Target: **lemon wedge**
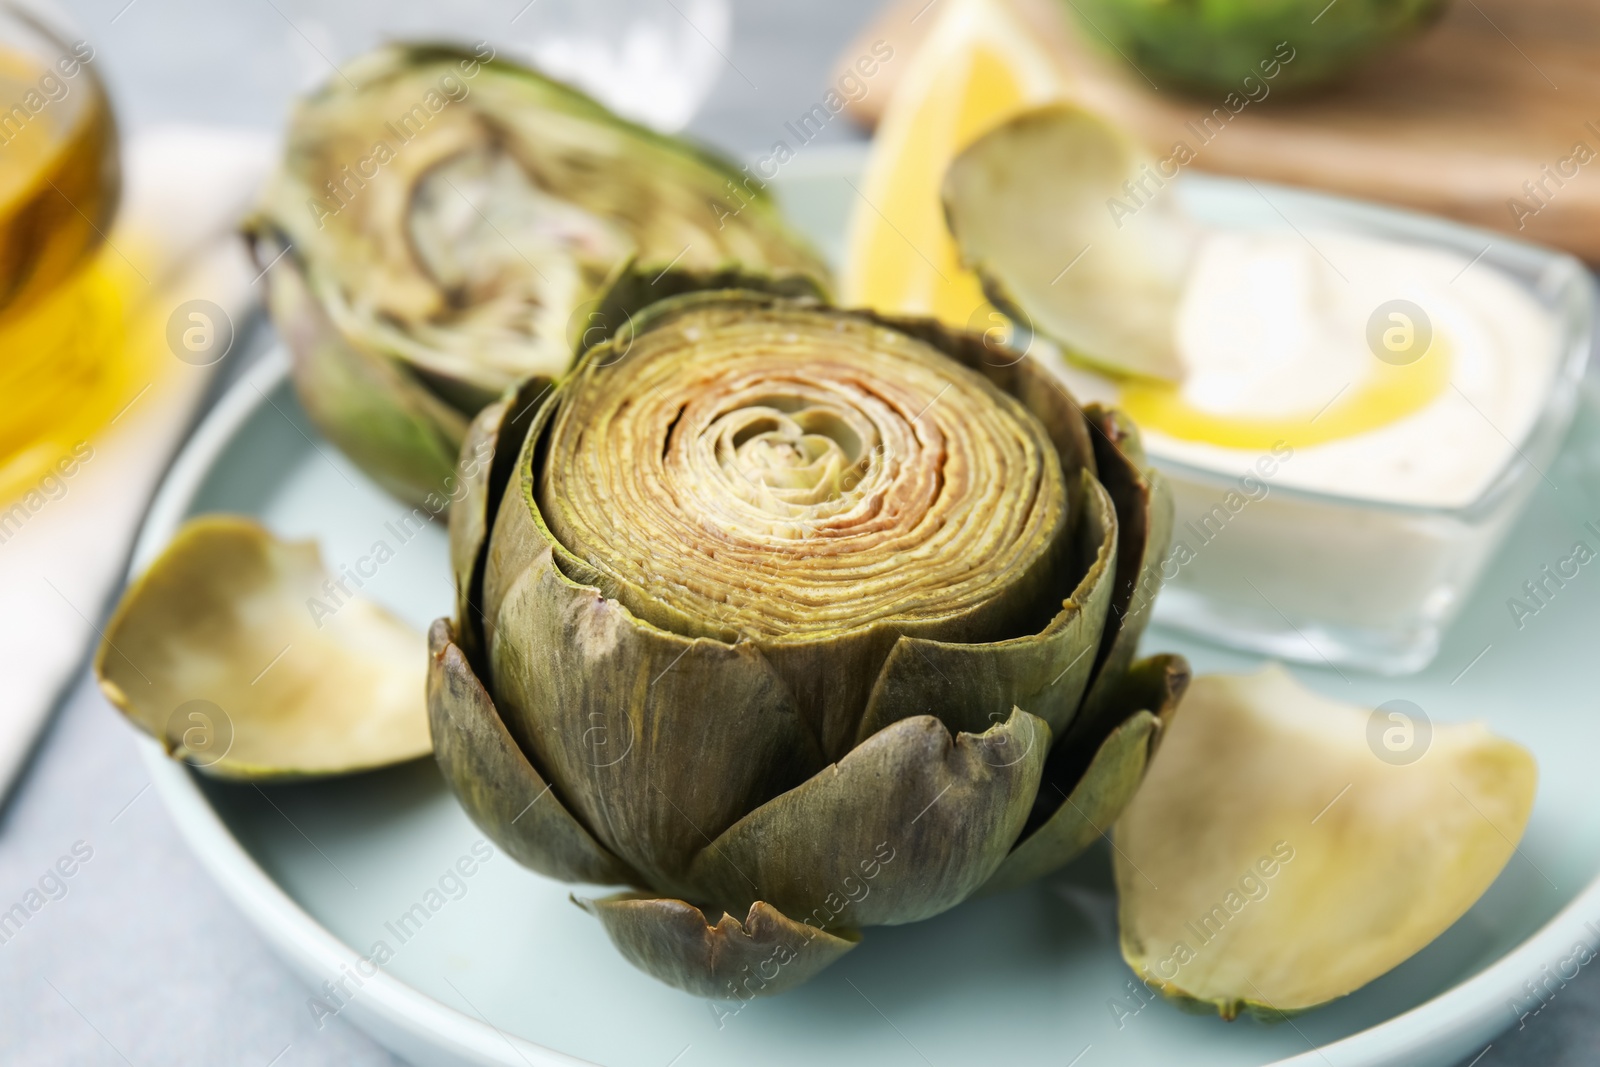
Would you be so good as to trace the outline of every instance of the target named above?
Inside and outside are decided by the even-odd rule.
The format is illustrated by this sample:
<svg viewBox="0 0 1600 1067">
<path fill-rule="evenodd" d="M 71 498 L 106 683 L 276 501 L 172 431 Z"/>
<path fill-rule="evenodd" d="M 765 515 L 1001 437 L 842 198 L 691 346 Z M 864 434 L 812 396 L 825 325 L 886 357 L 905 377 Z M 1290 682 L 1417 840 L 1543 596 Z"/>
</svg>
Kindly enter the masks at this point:
<svg viewBox="0 0 1600 1067">
<path fill-rule="evenodd" d="M 939 190 L 948 164 L 967 144 L 1016 114 L 1065 95 L 1070 83 L 1064 71 L 1008 0 L 945 0 L 919 17 L 938 19 L 911 59 L 885 111 L 861 182 L 850 228 L 841 287 L 842 302 L 852 306 L 865 305 L 887 313 L 928 314 L 961 328 L 986 317 L 989 307 L 976 275 L 963 268 L 945 222 Z"/>
</svg>

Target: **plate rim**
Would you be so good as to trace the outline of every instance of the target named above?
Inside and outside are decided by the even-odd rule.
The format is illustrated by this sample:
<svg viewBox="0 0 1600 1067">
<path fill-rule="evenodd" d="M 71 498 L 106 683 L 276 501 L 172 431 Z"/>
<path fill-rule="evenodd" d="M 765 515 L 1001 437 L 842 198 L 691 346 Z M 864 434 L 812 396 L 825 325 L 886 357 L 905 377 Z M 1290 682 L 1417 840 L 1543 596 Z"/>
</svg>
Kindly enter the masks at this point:
<svg viewBox="0 0 1600 1067">
<path fill-rule="evenodd" d="M 1444 1046 L 1470 1045 L 1506 1031 L 1516 1020 L 1499 1015 L 1521 993 L 1520 978 L 1534 976 L 1577 943 L 1600 947 L 1600 887 L 1599 874 L 1541 927 L 1477 974 L 1387 1021 L 1262 1067 L 1327 1067 L 1332 1061 L 1350 1067 L 1379 1067 L 1426 1062 Z M 313 991 L 316 979 L 333 977 L 362 958 L 359 951 L 340 940 L 286 893 L 233 834 L 199 786 L 197 773 L 169 757 L 156 741 L 141 734 L 136 737 L 141 757 L 165 806 L 194 855 L 248 922 Z M 470 1016 L 379 968 L 339 1012 L 396 1054 L 413 1055 L 420 1046 L 467 1062 L 503 1067 L 606 1067 L 501 1031 L 482 1016 Z M 288 377 L 289 359 L 281 342 L 240 374 L 201 421 L 164 476 L 141 525 L 126 577 L 131 581 L 164 546 L 186 517 L 203 481 L 244 424 L 256 414 Z"/>
</svg>

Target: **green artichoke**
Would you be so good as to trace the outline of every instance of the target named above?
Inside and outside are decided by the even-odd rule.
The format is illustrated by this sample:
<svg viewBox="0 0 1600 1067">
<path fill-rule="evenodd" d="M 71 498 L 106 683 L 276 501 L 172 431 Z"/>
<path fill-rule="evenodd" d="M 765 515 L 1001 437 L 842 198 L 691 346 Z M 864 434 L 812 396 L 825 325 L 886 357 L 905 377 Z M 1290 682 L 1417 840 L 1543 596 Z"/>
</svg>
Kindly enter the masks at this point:
<svg viewBox="0 0 1600 1067">
<path fill-rule="evenodd" d="M 747 290 L 690 293 L 652 304 L 588 353 L 557 387 L 536 378 L 482 411 L 468 432 L 463 454 L 493 451 L 449 516 L 458 615 L 432 626 L 427 698 L 436 759 L 470 815 L 509 855 L 552 878 L 634 887 L 621 895 L 583 901 L 629 960 L 663 981 L 705 997 L 745 999 L 800 984 L 858 943 L 860 927 L 927 919 L 976 894 L 1012 887 L 1063 865 L 1110 825 L 1142 777 L 1157 731 L 1189 677 L 1178 656 L 1132 661 L 1171 526 L 1168 489 L 1144 463 L 1134 430 L 1112 410 L 1081 409 L 1044 369 L 929 321 L 888 319 Z"/>
<path fill-rule="evenodd" d="M 1089 39 L 1107 41 L 1130 63 L 1166 88 L 1170 85 L 1208 94 L 1224 91 L 1257 100 L 1273 89 L 1295 90 L 1328 82 L 1390 45 L 1410 37 L 1438 19 L 1448 0 L 1224 0 L 1077 0 L 1070 5 L 1083 22 Z"/>
<path fill-rule="evenodd" d="M 677 272 L 756 276 L 807 293 L 825 288 L 827 271 L 815 253 L 784 224 L 759 181 L 705 150 L 625 121 L 578 91 L 500 59 L 483 45 L 474 53 L 440 46 L 395 45 L 360 58 L 297 107 L 281 168 L 247 230 L 260 266 L 270 274 L 270 310 L 293 355 L 293 378 L 303 406 L 317 427 L 378 482 L 404 499 L 434 507 L 456 494 L 458 447 L 473 415 L 512 384 L 534 374 L 559 375 L 569 369 L 575 342 L 599 323 L 598 301 L 629 270 L 653 281 Z"/>
</svg>

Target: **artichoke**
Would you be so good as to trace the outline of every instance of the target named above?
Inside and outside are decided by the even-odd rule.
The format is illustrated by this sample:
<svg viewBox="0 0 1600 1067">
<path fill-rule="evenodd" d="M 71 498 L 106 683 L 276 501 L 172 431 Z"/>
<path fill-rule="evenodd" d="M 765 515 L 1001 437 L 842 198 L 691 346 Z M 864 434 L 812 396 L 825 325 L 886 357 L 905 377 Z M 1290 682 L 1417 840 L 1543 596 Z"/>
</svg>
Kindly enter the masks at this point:
<svg viewBox="0 0 1600 1067">
<path fill-rule="evenodd" d="M 1427 27 L 1444 12 L 1446 0 L 1135 0 L 1068 0 L 1092 40 L 1105 40 L 1133 66 L 1158 81 L 1202 93 L 1229 92 L 1254 96 L 1265 83 L 1276 89 L 1300 89 L 1331 81 L 1373 55 Z"/>
<path fill-rule="evenodd" d="M 493 450 L 449 515 L 458 611 L 431 628 L 427 694 L 435 757 L 472 819 L 513 858 L 555 879 L 634 887 L 623 894 L 582 901 L 630 961 L 661 980 L 702 996 L 743 999 L 800 984 L 858 943 L 862 926 L 911 922 L 1059 868 L 1108 828 L 1142 777 L 1154 740 L 1189 676 L 1178 656 L 1132 661 L 1171 526 L 1168 489 L 1144 463 L 1135 431 L 1113 410 L 1082 408 L 1039 366 L 928 320 L 896 320 L 753 291 L 689 292 L 649 306 L 588 353 L 556 388 L 535 379 L 483 410 L 470 427 L 463 454 Z"/>
<path fill-rule="evenodd" d="M 394 45 L 361 58 L 298 107 L 289 130 L 283 164 L 247 230 L 260 266 L 270 274 L 270 310 L 293 355 L 293 377 L 301 402 L 317 427 L 378 482 L 401 498 L 440 510 L 455 488 L 457 450 L 472 415 L 512 384 L 534 374 L 559 375 L 569 367 L 576 339 L 597 326 L 601 297 L 630 268 L 669 292 L 678 273 L 748 275 L 801 292 L 820 291 L 827 275 L 818 256 L 783 223 L 760 182 L 709 152 L 623 120 L 577 90 L 500 59 L 482 45 L 474 53 L 440 46 Z"/>
</svg>

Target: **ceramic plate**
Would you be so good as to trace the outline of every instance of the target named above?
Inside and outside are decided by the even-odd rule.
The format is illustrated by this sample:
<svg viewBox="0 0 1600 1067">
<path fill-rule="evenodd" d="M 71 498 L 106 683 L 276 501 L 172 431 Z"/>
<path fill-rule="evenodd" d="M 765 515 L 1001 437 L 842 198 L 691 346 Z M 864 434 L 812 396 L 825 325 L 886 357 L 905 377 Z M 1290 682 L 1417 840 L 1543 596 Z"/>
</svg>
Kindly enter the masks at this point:
<svg viewBox="0 0 1600 1067">
<path fill-rule="evenodd" d="M 1522 519 L 1430 670 L 1403 680 L 1294 668 L 1314 688 L 1371 706 L 1398 697 L 1416 702 L 1437 722 L 1482 718 L 1538 755 L 1542 779 L 1530 828 L 1505 872 L 1472 911 L 1417 957 L 1348 998 L 1277 1025 L 1194 1016 L 1141 996 L 1117 952 L 1113 895 L 1105 844 L 1056 877 L 1008 894 L 966 904 L 924 924 L 870 930 L 862 945 L 812 983 L 782 997 L 740 1005 L 707 1003 L 659 984 L 623 962 L 596 922 L 568 902 L 571 887 L 539 877 L 490 849 L 456 804 L 430 761 L 328 783 L 258 788 L 209 782 L 145 743 L 144 754 L 167 807 L 223 889 L 309 985 L 308 1009 L 346 1017 L 415 1064 L 600 1065 L 607 1067 L 794 1067 L 817 1064 L 928 1067 L 999 1063 L 1194 1067 L 1446 1065 L 1468 1060 L 1534 1004 L 1523 984 L 1570 966 L 1574 944 L 1600 941 L 1600 833 L 1593 620 L 1600 617 L 1600 571 L 1582 571 L 1518 630 L 1505 602 L 1579 540 L 1600 542 L 1582 523 L 1600 518 L 1600 419 L 1586 404 L 1570 442 Z M 148 518 L 134 561 L 142 569 L 187 515 L 219 510 L 255 515 L 283 536 L 317 538 L 330 566 L 354 565 L 383 541 L 394 553 L 361 590 L 423 628 L 452 603 L 442 522 L 403 540 L 398 520 L 407 510 L 374 487 L 310 428 L 285 382 L 282 356 L 258 364 L 214 410 L 173 467 Z M 835 253 L 854 194 L 847 181 L 860 156 L 815 151 L 786 168 L 782 187 L 790 212 Z M 1249 669 L 1254 660 L 1153 629 L 1146 646 L 1182 650 L 1200 671 Z M 454 873 L 464 856 L 472 876 Z"/>
</svg>

